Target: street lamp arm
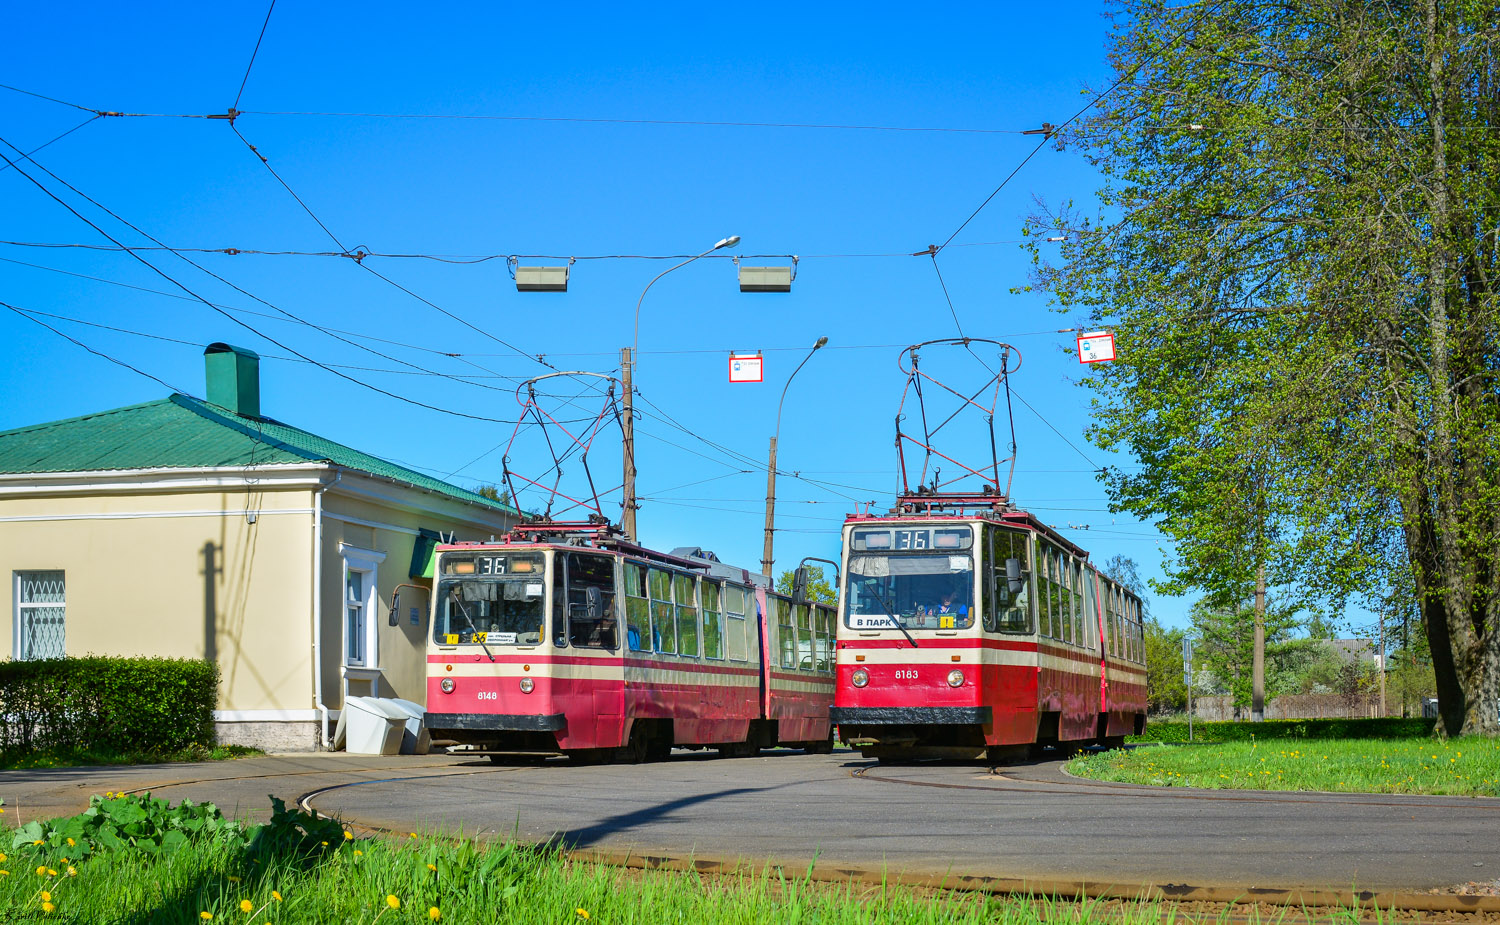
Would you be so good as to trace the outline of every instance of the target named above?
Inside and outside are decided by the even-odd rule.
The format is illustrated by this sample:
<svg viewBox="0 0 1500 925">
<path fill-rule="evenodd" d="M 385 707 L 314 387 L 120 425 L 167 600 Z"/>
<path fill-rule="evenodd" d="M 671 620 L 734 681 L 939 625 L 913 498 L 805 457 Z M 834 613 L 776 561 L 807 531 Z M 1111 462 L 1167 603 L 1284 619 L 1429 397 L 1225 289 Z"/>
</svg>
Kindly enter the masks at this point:
<svg viewBox="0 0 1500 925">
<path fill-rule="evenodd" d="M 655 276 L 645 287 L 639 296 L 635 312 L 632 348 L 632 358 L 638 353 L 640 309 L 646 294 L 655 282 L 671 272 L 724 247 L 736 244 L 740 239 L 737 234 L 721 240 L 710 248 L 673 266 L 668 268 Z"/>
<path fill-rule="evenodd" d="M 811 358 L 816 351 L 826 345 L 828 338 L 823 335 L 815 344 L 809 352 L 794 370 L 785 383 L 778 405 L 777 421 L 775 431 L 776 436 L 779 440 L 779 429 L 783 405 L 790 384 L 800 370 Z"/>
</svg>

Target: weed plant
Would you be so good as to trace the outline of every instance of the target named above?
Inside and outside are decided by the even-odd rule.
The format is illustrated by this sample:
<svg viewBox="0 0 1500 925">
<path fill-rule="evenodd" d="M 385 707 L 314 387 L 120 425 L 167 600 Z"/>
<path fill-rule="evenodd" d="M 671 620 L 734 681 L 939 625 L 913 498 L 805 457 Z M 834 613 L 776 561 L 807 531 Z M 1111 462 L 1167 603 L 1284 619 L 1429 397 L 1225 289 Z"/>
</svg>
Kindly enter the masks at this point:
<svg viewBox="0 0 1500 925">
<path fill-rule="evenodd" d="M 628 870 L 569 860 L 559 849 L 441 837 L 357 838 L 335 821 L 314 817 L 277 803 L 270 823 L 256 827 L 226 820 L 211 806 L 168 807 L 160 801 L 111 794 L 91 802 L 93 814 L 31 825 L 0 858 L 0 921 L 89 923 L 93 925 L 309 923 L 572 923 L 799 923 L 984 923 L 996 925 L 1106 921 L 1128 925 L 1162 922 L 1163 908 L 1149 903 L 1124 907 L 999 898 L 980 894 L 818 883 L 803 877 L 766 872 L 748 878 L 704 878 L 695 873 Z M 132 837 L 108 842 L 96 834 L 107 826 Z M 87 830 L 97 835 L 85 844 Z"/>
<path fill-rule="evenodd" d="M 1445 740 L 1249 741 L 1196 746 L 1162 745 L 1110 751 L 1074 759 L 1068 766 L 1069 772 L 1092 779 L 1154 785 L 1201 788 L 1443 795 L 1500 796 L 1500 743 L 1482 736 Z"/>
</svg>

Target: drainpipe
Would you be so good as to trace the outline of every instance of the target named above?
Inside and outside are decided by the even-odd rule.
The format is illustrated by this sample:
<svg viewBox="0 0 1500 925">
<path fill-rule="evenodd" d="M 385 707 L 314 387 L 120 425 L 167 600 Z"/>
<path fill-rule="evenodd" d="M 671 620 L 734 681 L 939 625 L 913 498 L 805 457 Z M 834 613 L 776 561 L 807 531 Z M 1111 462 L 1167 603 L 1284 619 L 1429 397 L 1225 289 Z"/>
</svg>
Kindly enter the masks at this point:
<svg viewBox="0 0 1500 925">
<path fill-rule="evenodd" d="M 323 696 L 323 677 L 321 667 L 321 638 L 323 627 L 321 600 L 322 570 L 321 559 L 323 531 L 322 526 L 322 495 L 341 480 L 341 471 L 336 470 L 334 479 L 317 489 L 314 495 L 313 552 L 312 610 L 312 648 L 315 703 L 320 713 L 321 731 L 321 745 L 324 750 L 331 750 L 329 730 L 329 711 Z"/>
</svg>

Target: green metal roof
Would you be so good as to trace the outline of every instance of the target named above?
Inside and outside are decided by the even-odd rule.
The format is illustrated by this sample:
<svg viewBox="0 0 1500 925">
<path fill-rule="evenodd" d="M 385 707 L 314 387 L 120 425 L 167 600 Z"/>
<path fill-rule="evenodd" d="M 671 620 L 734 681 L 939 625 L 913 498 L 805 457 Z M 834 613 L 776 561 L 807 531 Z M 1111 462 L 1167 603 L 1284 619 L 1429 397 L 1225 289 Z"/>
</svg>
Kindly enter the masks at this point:
<svg viewBox="0 0 1500 925">
<path fill-rule="evenodd" d="M 515 513 L 514 507 L 269 418 L 246 417 L 181 393 L 163 399 L 94 414 L 0 432 L 0 474 L 13 474 L 166 468 L 237 467 L 323 462 L 393 480 L 500 511 Z"/>
</svg>

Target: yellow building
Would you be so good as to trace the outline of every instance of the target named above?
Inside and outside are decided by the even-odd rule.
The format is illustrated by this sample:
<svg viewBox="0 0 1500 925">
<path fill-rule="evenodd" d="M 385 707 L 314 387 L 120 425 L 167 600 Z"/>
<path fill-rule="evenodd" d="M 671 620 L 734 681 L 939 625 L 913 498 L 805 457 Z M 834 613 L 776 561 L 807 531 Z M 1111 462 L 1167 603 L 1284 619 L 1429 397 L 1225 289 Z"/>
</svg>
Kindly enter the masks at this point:
<svg viewBox="0 0 1500 925">
<path fill-rule="evenodd" d="M 278 750 L 326 748 L 345 693 L 386 695 L 425 703 L 424 667 L 431 551 L 439 536 L 473 541 L 502 533 L 516 521 L 514 508 L 260 415 L 258 356 L 240 348 L 215 343 L 205 350 L 208 401 L 182 395 L 87 416 L 0 432 L 0 573 L 9 577 L 11 658 L 94 655 L 202 657 L 216 660 L 223 672 L 216 718 L 221 741 Z M 398 613 L 391 610 L 392 592 L 404 582 L 419 586 L 402 590 Z"/>
</svg>

